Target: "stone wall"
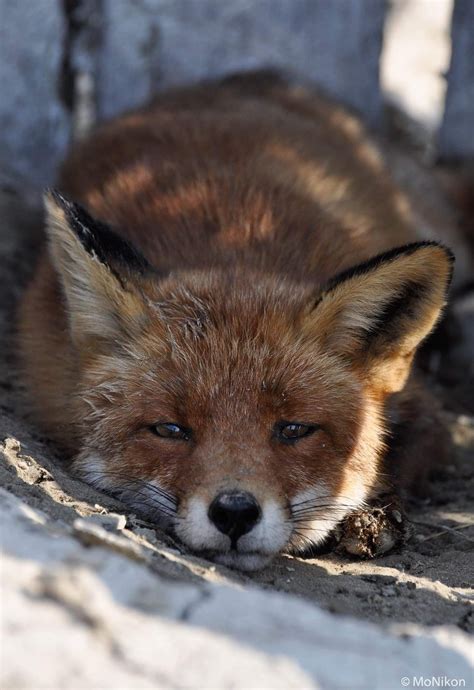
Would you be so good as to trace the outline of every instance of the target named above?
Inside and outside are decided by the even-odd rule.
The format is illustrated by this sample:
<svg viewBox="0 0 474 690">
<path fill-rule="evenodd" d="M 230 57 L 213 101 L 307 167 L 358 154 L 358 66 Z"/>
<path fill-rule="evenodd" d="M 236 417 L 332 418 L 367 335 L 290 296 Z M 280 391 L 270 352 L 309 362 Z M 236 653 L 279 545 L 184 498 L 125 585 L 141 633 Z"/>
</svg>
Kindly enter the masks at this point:
<svg viewBox="0 0 474 690">
<path fill-rule="evenodd" d="M 373 126 L 379 121 L 381 108 L 378 74 L 385 6 L 383 0 L 345 0 L 341 3 L 321 0 L 135 0 L 25 0 L 16 3 L 9 0 L 0 0 L 0 70 L 2 97 L 0 104 L 0 169 L 3 177 L 19 177 L 35 186 L 44 186 L 52 181 L 56 165 L 66 147 L 71 131 L 81 134 L 95 117 L 106 118 L 141 103 L 157 90 L 173 85 L 244 69 L 266 66 L 283 67 L 317 83 L 360 112 Z"/>
<path fill-rule="evenodd" d="M 66 26 L 60 4 L 50 0 L 28 0 L 20 2 L 0 0 L 0 179 L 13 176 L 38 185 L 51 181 L 58 160 L 67 144 L 71 128 L 70 114 L 61 96 L 62 61 L 66 35 Z"/>
<path fill-rule="evenodd" d="M 0 0 L 0 181 L 20 180 L 38 188 L 51 183 L 72 135 L 81 136 L 95 120 L 111 117 L 148 99 L 155 91 L 171 86 L 244 69 L 269 66 L 281 67 L 317 84 L 360 113 L 371 126 L 377 127 L 382 119 L 382 102 L 379 84 L 379 67 L 386 7 L 384 0 L 231 0 L 35 0 Z M 453 27 L 453 48 L 445 115 L 439 138 L 439 152 L 443 158 L 474 156 L 474 32 L 474 1 L 455 0 Z"/>
<path fill-rule="evenodd" d="M 460 159 L 474 156 L 474 0 L 455 0 L 452 24 L 452 53 L 450 69 L 448 75 L 448 85 L 444 117 L 439 138 L 439 152 L 441 157 L 449 159 Z"/>
</svg>

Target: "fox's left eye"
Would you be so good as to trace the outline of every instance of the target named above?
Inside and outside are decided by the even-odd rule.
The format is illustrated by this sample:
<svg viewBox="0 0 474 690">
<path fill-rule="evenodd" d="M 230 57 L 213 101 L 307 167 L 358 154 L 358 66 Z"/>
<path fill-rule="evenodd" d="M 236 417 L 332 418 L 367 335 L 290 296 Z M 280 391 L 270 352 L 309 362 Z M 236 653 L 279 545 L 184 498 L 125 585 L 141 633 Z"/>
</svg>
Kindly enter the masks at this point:
<svg viewBox="0 0 474 690">
<path fill-rule="evenodd" d="M 319 428 L 318 425 L 311 425 L 294 422 L 281 422 L 275 426 L 275 435 L 280 440 L 289 442 L 296 441 L 313 433 Z"/>
<path fill-rule="evenodd" d="M 177 440 L 183 440 L 188 441 L 190 438 L 190 430 L 180 426 L 174 423 L 160 423 L 150 427 L 151 431 L 158 436 L 162 438 Z"/>
</svg>

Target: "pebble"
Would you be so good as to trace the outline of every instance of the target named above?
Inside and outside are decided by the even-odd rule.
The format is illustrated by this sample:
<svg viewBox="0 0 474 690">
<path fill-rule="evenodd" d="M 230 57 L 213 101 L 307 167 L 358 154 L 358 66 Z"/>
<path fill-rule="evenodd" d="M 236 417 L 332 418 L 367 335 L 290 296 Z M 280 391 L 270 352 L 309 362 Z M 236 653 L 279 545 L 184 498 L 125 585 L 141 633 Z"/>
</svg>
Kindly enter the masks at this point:
<svg viewBox="0 0 474 690">
<path fill-rule="evenodd" d="M 134 527 L 133 531 L 140 536 L 149 541 L 153 542 L 156 538 L 156 532 L 153 530 L 149 528 L 141 527 Z M 174 551 L 179 554 L 179 551 L 170 549 L 170 550 L 173 554 Z"/>
<path fill-rule="evenodd" d="M 411 581 L 405 581 L 407 582 L 400 583 L 400 585 L 405 587 L 406 589 L 411 590 L 416 590 L 416 583 Z"/>
<path fill-rule="evenodd" d="M 175 548 L 167 548 L 167 553 L 174 555 L 181 555 L 182 552 L 179 550 Z M 215 566 L 212 566 L 208 569 L 212 572 L 216 571 L 215 570 Z"/>
<path fill-rule="evenodd" d="M 4 444 L 5 447 L 7 451 L 10 450 L 15 452 L 19 452 L 21 449 L 21 445 L 19 441 L 17 439 L 13 438 L 6 438 Z"/>
<path fill-rule="evenodd" d="M 138 544 L 122 536 L 115 535 L 102 527 L 97 520 L 80 518 L 73 521 L 73 533 L 85 544 L 91 546 L 102 546 L 136 561 L 146 561 L 148 556 Z"/>
<path fill-rule="evenodd" d="M 396 577 L 387 575 L 361 575 L 360 578 L 364 581 L 371 583 L 378 583 L 384 585 L 391 585 L 396 583 L 397 579 Z"/>
<path fill-rule="evenodd" d="M 121 531 L 126 527 L 126 516 L 121 514 L 115 513 L 107 513 L 95 516 L 94 516 L 100 523 L 105 529 Z"/>
<path fill-rule="evenodd" d="M 393 510 L 391 514 L 392 516 L 399 524 L 402 523 L 403 519 L 401 514 L 400 511 L 396 510 Z"/>
</svg>

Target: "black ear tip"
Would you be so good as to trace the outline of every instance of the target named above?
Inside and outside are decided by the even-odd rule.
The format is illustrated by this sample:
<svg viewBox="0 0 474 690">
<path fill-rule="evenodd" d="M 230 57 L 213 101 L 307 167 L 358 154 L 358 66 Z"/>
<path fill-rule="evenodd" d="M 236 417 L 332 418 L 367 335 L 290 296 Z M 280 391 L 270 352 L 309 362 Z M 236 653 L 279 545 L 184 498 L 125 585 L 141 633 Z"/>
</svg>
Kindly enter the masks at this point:
<svg viewBox="0 0 474 690">
<path fill-rule="evenodd" d="M 343 271 L 332 278 L 327 284 L 323 291 L 326 294 L 343 282 L 347 280 L 370 272 L 376 269 L 385 263 L 395 261 L 405 256 L 412 255 L 424 249 L 430 248 L 443 251 L 444 254 L 450 266 L 448 285 L 451 281 L 454 267 L 455 257 L 452 251 L 445 245 L 436 241 L 430 240 L 424 240 L 395 247 L 387 251 L 377 255 L 366 261 Z"/>
<path fill-rule="evenodd" d="M 395 259 L 402 255 L 410 255 L 426 248 L 429 248 L 441 250 L 445 255 L 446 259 L 451 263 L 455 263 L 455 256 L 451 249 L 443 243 L 433 240 L 422 240 L 397 247 L 377 257 L 381 262 L 383 261 Z"/>
<path fill-rule="evenodd" d="M 139 273 L 144 273 L 153 270 L 151 266 L 142 254 L 126 239 L 116 232 L 107 224 L 95 218 L 80 204 L 69 200 L 55 188 L 45 189 L 45 201 L 50 200 L 60 208 L 64 213 L 67 225 L 80 242 L 85 250 L 118 275 L 117 266 L 125 266 Z"/>
<path fill-rule="evenodd" d="M 56 188 L 51 187 L 44 190 L 44 199 L 46 200 L 50 199 L 57 205 L 61 208 L 66 211 L 70 210 L 76 205 L 69 200 Z"/>
<path fill-rule="evenodd" d="M 448 291 L 452 281 L 453 277 L 455 260 L 455 256 L 452 250 L 444 244 L 436 241 L 427 241 L 423 242 L 416 243 L 418 248 L 429 247 L 437 249 L 442 251 L 449 266 L 446 285 L 446 291 Z"/>
<path fill-rule="evenodd" d="M 86 234 L 100 230 L 100 227 L 105 227 L 105 225 L 93 219 L 82 205 L 67 198 L 56 188 L 49 188 L 45 190 L 44 197 L 45 201 L 50 201 L 61 209 L 65 214 L 71 228 L 80 236 L 86 232 Z"/>
<path fill-rule="evenodd" d="M 455 254 L 454 253 L 450 248 L 443 244 L 439 244 L 440 248 L 442 248 L 444 251 L 447 257 L 448 261 L 452 264 L 454 264 L 456 260 Z"/>
<path fill-rule="evenodd" d="M 443 243 L 435 241 L 426 241 L 413 244 L 414 248 L 432 247 L 437 248 L 443 251 L 447 258 L 450 263 L 454 263 L 456 259 L 454 254 L 452 250 L 447 246 Z"/>
</svg>

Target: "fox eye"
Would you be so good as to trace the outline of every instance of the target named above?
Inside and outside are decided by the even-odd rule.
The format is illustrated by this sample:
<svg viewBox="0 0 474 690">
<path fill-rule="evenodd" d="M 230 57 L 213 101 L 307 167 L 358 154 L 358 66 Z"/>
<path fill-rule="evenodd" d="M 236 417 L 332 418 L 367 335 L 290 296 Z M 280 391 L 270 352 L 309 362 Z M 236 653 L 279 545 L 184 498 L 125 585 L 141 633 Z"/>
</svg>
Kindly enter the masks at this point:
<svg viewBox="0 0 474 690">
<path fill-rule="evenodd" d="M 294 422 L 281 422 L 276 425 L 275 434 L 278 440 L 285 442 L 293 442 L 310 435 L 318 429 L 318 425 L 311 425 Z"/>
<path fill-rule="evenodd" d="M 150 427 L 151 431 L 158 436 L 162 438 L 170 439 L 175 440 L 183 440 L 188 441 L 190 438 L 190 430 L 180 426 L 174 423 L 160 423 Z"/>
</svg>

